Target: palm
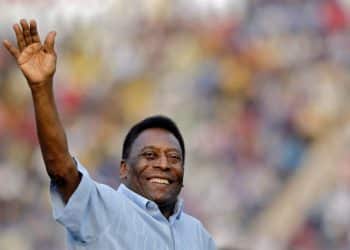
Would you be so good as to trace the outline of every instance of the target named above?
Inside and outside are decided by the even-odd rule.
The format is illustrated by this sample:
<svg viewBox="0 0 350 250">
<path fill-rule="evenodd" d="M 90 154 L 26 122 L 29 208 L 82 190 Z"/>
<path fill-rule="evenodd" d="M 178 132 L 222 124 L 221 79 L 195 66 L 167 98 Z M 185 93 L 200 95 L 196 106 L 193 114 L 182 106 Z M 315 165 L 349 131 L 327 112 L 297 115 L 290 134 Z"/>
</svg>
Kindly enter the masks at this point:
<svg viewBox="0 0 350 250">
<path fill-rule="evenodd" d="M 5 40 L 4 45 L 11 54 L 15 57 L 20 68 L 27 79 L 30 87 L 46 82 L 51 82 L 53 76 L 56 68 L 56 54 L 54 50 L 55 32 L 50 32 L 46 37 L 44 43 L 41 43 L 37 28 L 36 22 L 33 20 L 28 24 L 26 20 L 22 19 L 19 26 L 17 23 L 13 26 L 16 36 L 18 47 L 13 46 L 9 41 Z"/>
<path fill-rule="evenodd" d="M 24 49 L 17 60 L 20 67 L 25 76 L 31 83 L 35 83 L 42 82 L 50 78 L 54 74 L 55 70 L 56 60 L 56 55 L 45 52 L 43 46 L 39 43 L 34 43 Z"/>
</svg>

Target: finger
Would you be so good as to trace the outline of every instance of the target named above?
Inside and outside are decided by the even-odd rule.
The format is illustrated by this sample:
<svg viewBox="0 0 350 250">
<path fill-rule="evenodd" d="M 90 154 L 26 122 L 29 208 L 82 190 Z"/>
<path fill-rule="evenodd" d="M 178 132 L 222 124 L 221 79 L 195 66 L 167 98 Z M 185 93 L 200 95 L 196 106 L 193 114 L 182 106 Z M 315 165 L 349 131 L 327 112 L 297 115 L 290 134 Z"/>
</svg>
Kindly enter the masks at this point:
<svg viewBox="0 0 350 250">
<path fill-rule="evenodd" d="M 9 51 L 11 55 L 15 57 L 17 59 L 19 57 L 20 53 L 18 49 L 12 45 L 9 41 L 5 40 L 3 42 L 4 47 Z"/>
<path fill-rule="evenodd" d="M 55 41 L 56 32 L 55 31 L 51 31 L 47 36 L 44 43 L 44 50 L 48 52 L 49 53 L 54 53 L 54 49 Z"/>
<path fill-rule="evenodd" d="M 32 39 L 33 42 L 39 42 L 40 44 L 40 37 L 38 33 L 36 21 L 35 20 L 31 20 L 30 23 L 30 32 Z"/>
<path fill-rule="evenodd" d="M 26 45 L 30 45 L 32 42 L 32 38 L 30 34 L 30 29 L 28 24 L 26 20 L 21 18 L 20 23 L 22 27 L 24 38 L 24 39 L 26 43 Z"/>
<path fill-rule="evenodd" d="M 13 27 L 14 31 L 16 35 L 17 45 L 18 43 L 18 48 L 20 52 L 24 49 L 26 44 L 24 38 L 23 33 L 19 25 L 18 24 L 14 24 Z"/>
</svg>

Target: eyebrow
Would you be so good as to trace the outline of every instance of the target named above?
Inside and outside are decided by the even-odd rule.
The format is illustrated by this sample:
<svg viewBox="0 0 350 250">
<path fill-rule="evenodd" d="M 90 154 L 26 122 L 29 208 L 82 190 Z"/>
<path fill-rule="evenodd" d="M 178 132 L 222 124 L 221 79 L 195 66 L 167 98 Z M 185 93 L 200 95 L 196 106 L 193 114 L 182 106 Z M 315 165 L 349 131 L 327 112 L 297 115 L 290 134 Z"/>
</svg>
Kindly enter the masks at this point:
<svg viewBox="0 0 350 250">
<path fill-rule="evenodd" d="M 159 151 L 159 148 L 158 148 L 154 146 L 146 146 L 142 148 L 141 149 L 140 151 L 142 152 L 148 149 L 151 149 Z M 169 148 L 164 151 L 166 152 L 175 151 L 180 154 L 181 154 L 181 151 L 179 149 L 175 148 Z"/>
</svg>

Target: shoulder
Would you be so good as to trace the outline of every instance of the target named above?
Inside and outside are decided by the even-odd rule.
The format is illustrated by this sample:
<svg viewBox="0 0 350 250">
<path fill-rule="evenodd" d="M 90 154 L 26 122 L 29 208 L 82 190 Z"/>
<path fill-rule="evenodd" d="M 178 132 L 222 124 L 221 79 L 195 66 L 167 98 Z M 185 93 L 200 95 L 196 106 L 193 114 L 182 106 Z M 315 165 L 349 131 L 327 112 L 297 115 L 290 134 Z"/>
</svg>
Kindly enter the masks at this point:
<svg viewBox="0 0 350 250">
<path fill-rule="evenodd" d="M 200 220 L 184 212 L 183 212 L 181 216 L 181 220 L 183 220 L 183 221 L 186 225 L 187 226 L 191 227 L 192 229 L 196 229 L 197 232 L 199 232 L 209 235 L 207 231 Z"/>
<path fill-rule="evenodd" d="M 103 197 L 110 198 L 108 197 L 117 195 L 117 190 L 112 187 L 102 183 L 100 183 L 94 180 L 90 175 L 85 167 L 75 158 L 74 159 L 76 163 L 77 167 L 77 168 L 81 175 L 82 175 L 81 186 L 86 186 L 89 188 L 84 189 L 84 194 L 86 195 L 88 194 L 87 190 L 88 191 L 92 192 L 89 194 L 93 195 L 96 195 L 102 198 Z M 78 187 L 79 188 L 80 184 Z"/>
<path fill-rule="evenodd" d="M 191 215 L 187 214 L 186 212 L 182 212 L 181 217 L 186 223 L 188 223 L 192 224 L 196 226 L 202 226 L 202 223 L 200 222 L 201 221 Z"/>
<path fill-rule="evenodd" d="M 189 229 L 196 234 L 202 245 L 201 249 L 205 249 L 214 250 L 216 249 L 215 243 L 212 237 L 203 225 L 201 221 L 194 217 L 190 215 L 183 212 L 181 216 L 183 216 L 181 218 L 184 222 L 187 228 L 188 229 Z"/>
</svg>

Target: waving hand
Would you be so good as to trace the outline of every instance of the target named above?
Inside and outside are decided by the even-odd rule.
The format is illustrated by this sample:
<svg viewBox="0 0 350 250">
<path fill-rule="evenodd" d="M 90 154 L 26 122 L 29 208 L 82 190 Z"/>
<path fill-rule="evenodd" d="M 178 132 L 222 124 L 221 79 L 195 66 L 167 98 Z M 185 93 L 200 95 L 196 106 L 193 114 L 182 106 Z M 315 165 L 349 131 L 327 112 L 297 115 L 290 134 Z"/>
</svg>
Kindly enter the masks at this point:
<svg viewBox="0 0 350 250">
<path fill-rule="evenodd" d="M 44 84 L 51 81 L 56 69 L 56 63 L 57 57 L 54 48 L 55 39 L 56 33 L 52 31 L 47 36 L 43 44 L 41 43 L 37 28 L 37 23 L 32 19 L 29 24 L 26 20 L 22 19 L 19 24 L 14 24 L 13 27 L 16 37 L 17 43 L 17 47 L 16 47 L 6 40 L 3 43 L 6 48 L 16 60 L 20 68 L 27 80 L 30 87 L 31 88 Z"/>
</svg>

